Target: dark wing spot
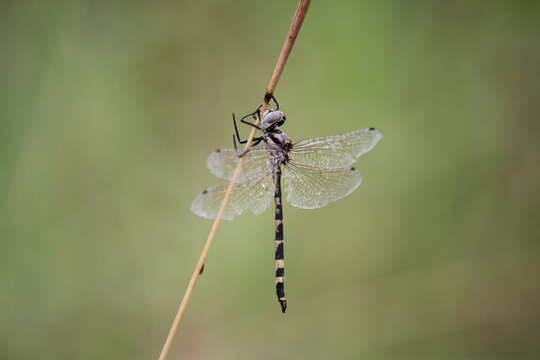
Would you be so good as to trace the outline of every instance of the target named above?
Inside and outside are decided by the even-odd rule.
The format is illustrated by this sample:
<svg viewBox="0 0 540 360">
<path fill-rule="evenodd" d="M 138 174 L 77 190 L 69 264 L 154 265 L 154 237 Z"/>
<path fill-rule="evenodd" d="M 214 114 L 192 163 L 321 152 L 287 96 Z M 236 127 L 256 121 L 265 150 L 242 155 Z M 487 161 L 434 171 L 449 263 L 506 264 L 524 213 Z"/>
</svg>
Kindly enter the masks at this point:
<svg viewBox="0 0 540 360">
<path fill-rule="evenodd" d="M 351 167 L 350 169 L 351 171 L 355 171 L 357 169 L 355 167 Z"/>
<path fill-rule="evenodd" d="M 370 130 L 368 131 L 373 131 L 377 129 L 372 127 L 368 129 Z"/>
<path fill-rule="evenodd" d="M 217 153 L 221 152 L 221 149 L 216 149 L 215 152 Z"/>
<path fill-rule="evenodd" d="M 208 193 L 208 190 L 206 189 L 201 193 L 204 195 Z"/>
</svg>

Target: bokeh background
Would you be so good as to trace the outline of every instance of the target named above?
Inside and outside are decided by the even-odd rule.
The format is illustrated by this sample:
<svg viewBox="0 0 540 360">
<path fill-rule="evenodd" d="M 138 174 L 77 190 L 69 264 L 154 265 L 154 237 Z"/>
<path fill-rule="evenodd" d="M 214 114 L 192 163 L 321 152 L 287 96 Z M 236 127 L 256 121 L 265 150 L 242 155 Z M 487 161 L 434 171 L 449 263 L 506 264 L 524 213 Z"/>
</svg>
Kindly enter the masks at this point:
<svg viewBox="0 0 540 360">
<path fill-rule="evenodd" d="M 292 139 L 339 133 L 370 126 L 381 128 L 386 135 L 376 148 L 357 163 L 365 178 L 363 185 L 349 197 L 318 210 L 307 211 L 285 206 L 288 313 L 282 316 L 275 299 L 273 281 L 273 213 L 247 214 L 222 226 L 173 347 L 170 359 L 538 359 L 540 355 L 540 120 L 540 7 L 537 1 L 350 1 L 314 1 L 275 95 L 288 115 L 286 130 Z M 231 146 L 231 112 L 246 113 L 260 102 L 296 6 L 296 1 L 121 1 L 4 1 L 0 2 L 0 359 L 154 359 L 158 355 L 211 223 L 190 213 L 192 198 L 207 186 L 221 182 L 205 169 L 205 158 L 216 147 Z"/>
</svg>

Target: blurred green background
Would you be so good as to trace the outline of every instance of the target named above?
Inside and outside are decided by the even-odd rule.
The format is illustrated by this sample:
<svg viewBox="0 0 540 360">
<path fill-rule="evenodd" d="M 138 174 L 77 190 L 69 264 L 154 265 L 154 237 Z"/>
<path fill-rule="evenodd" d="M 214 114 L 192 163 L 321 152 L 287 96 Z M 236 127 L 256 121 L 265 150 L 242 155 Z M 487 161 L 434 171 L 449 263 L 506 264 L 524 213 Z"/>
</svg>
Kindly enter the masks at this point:
<svg viewBox="0 0 540 360">
<path fill-rule="evenodd" d="M 273 211 L 257 216 L 250 213 L 222 225 L 169 359 L 538 359 L 540 355 L 540 139 L 540 7 L 537 1 L 314 1 L 275 94 L 289 117 L 285 130 L 292 139 L 335 134 L 373 125 L 387 136 L 357 164 L 364 175 L 364 184 L 350 196 L 321 209 L 309 211 L 285 206 L 288 313 L 282 315 L 276 302 L 273 282 Z M 4 1 L 0 2 L 0 359 L 155 359 L 158 355 L 211 223 L 189 212 L 196 193 L 217 182 L 205 168 L 205 158 L 216 147 L 231 146 L 231 112 L 246 113 L 260 102 L 296 6 L 296 1 L 123 1 Z"/>
</svg>

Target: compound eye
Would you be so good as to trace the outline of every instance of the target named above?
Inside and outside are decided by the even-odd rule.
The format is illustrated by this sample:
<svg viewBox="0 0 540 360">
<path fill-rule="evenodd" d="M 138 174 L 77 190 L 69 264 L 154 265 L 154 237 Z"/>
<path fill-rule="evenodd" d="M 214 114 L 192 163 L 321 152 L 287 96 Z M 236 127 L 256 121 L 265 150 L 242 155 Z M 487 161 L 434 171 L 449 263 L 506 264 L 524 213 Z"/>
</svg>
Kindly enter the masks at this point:
<svg viewBox="0 0 540 360">
<path fill-rule="evenodd" d="M 282 120 L 280 121 L 276 124 L 278 127 L 283 125 L 284 123 L 284 121 Z"/>
</svg>

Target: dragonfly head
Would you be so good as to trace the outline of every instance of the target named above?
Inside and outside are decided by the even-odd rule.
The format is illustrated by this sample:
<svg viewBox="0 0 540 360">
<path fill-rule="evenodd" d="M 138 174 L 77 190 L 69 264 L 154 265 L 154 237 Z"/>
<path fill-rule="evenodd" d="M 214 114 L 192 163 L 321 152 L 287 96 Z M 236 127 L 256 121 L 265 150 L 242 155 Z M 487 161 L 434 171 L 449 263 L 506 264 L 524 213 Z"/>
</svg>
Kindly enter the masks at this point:
<svg viewBox="0 0 540 360">
<path fill-rule="evenodd" d="M 286 115 L 284 112 L 277 110 L 265 110 L 261 125 L 264 130 L 271 130 L 284 124 L 286 120 Z"/>
</svg>

